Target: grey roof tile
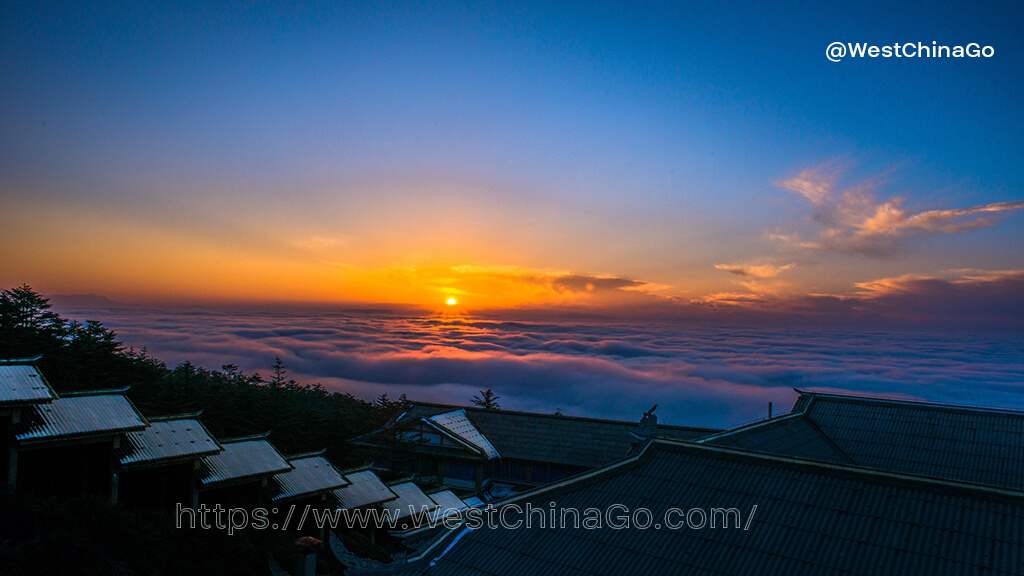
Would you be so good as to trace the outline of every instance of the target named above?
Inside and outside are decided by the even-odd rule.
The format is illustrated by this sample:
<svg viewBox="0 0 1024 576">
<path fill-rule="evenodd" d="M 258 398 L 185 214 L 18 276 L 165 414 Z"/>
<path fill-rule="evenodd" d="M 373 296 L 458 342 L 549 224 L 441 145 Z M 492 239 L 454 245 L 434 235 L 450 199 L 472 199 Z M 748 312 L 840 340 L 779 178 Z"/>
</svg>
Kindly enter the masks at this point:
<svg viewBox="0 0 1024 576">
<path fill-rule="evenodd" d="M 861 466 L 955 480 L 1024 491 L 1024 412 L 803 392 L 790 415 L 705 438 L 702 442 L 763 452 L 837 462 L 851 462 Z"/>
<path fill-rule="evenodd" d="M 920 403 L 815 394 L 803 413 L 859 465 L 1024 490 L 1024 477 L 1019 464 L 1024 461 L 1024 413 L 1001 410 L 980 409 Z"/>
<path fill-rule="evenodd" d="M 9 361 L 5 363 L 0 363 L 0 406 L 31 404 L 50 402 L 57 396 L 37 368 L 26 359 L 25 363 L 13 363 Z"/>
<path fill-rule="evenodd" d="M 491 529 L 486 526 L 467 532 L 453 545 L 458 529 L 451 531 L 417 563 L 396 567 L 396 571 L 431 575 L 556 573 L 561 574 L 693 574 L 726 576 L 812 574 L 835 575 L 868 575 L 912 572 L 954 574 L 1019 574 L 1021 557 L 1020 525 L 1024 523 L 1024 497 L 1012 492 L 838 465 L 762 455 L 728 449 L 658 441 L 634 462 L 609 468 L 565 484 L 521 495 L 510 503 L 545 507 L 554 500 L 559 508 L 584 509 L 618 503 L 635 510 L 643 506 L 659 519 L 671 508 L 737 507 L 745 524 L 754 505 L 759 505 L 749 528 L 666 529 Z"/>
<path fill-rule="evenodd" d="M 317 454 L 301 457 L 289 458 L 288 462 L 292 465 L 291 469 L 274 475 L 271 479 L 268 488 L 272 501 L 281 501 L 305 496 L 318 493 L 325 493 L 347 485 L 348 481 L 342 475 L 328 460 L 321 455 Z"/>
<path fill-rule="evenodd" d="M 443 491 L 433 492 L 427 495 L 440 507 L 430 516 L 434 521 L 457 512 L 465 510 L 470 507 L 450 490 L 441 490 Z"/>
<path fill-rule="evenodd" d="M 798 414 L 793 414 L 775 418 L 702 439 L 701 442 L 759 452 L 780 454 L 828 462 L 843 463 L 853 463 L 851 459 L 835 446 L 812 422 Z"/>
<path fill-rule="evenodd" d="M 262 437 L 254 438 L 246 438 L 221 440 L 223 451 L 202 458 L 198 474 L 200 483 L 204 488 L 220 484 L 258 478 L 283 472 L 292 468 L 291 464 L 282 456 L 272 444 Z"/>
<path fill-rule="evenodd" d="M 399 519 L 405 518 L 423 513 L 429 513 L 437 509 L 438 505 L 415 484 L 411 481 L 396 484 L 389 486 L 390 490 L 397 495 L 396 499 L 380 504 L 385 510 L 389 510 Z"/>
<path fill-rule="evenodd" d="M 127 440 L 122 447 L 120 459 L 122 466 L 127 468 L 151 465 L 214 454 L 222 450 L 221 446 L 194 416 L 169 419 L 154 419 L 146 429 L 128 434 Z"/>
<path fill-rule="evenodd" d="M 123 390 L 80 393 L 73 395 L 68 394 L 47 404 L 34 405 L 24 414 L 22 422 L 15 427 L 15 439 L 22 443 L 35 443 L 142 430 L 148 423 L 123 394 Z"/>
<path fill-rule="evenodd" d="M 361 470 L 353 472 L 347 472 L 343 475 L 351 483 L 346 486 L 339 488 L 332 493 L 337 500 L 341 508 L 349 509 L 381 503 L 395 499 L 399 497 L 385 485 L 372 470 Z"/>
</svg>

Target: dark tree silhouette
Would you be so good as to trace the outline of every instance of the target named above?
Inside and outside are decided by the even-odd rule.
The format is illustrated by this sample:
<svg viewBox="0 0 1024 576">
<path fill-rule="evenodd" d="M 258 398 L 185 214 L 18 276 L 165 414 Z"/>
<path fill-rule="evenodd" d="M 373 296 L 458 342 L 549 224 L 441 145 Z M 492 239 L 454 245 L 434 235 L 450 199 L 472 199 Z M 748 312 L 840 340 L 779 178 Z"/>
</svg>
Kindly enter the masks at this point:
<svg viewBox="0 0 1024 576">
<path fill-rule="evenodd" d="M 391 419 L 399 416 L 404 409 L 408 401 L 404 393 L 395 401 L 390 400 L 387 393 L 382 393 L 371 403 L 379 410 L 385 414 Z"/>
<path fill-rule="evenodd" d="M 285 384 L 285 377 L 287 370 L 282 360 L 279 356 L 275 356 L 275 363 L 272 365 L 273 375 L 270 380 L 271 387 L 278 388 Z"/>
<path fill-rule="evenodd" d="M 327 448 L 327 456 L 342 468 L 364 463 L 370 455 L 367 449 L 347 444 L 347 439 L 378 429 L 393 416 L 393 408 L 404 404 L 404 400 L 380 405 L 366 402 L 344 393 L 330 392 L 319 384 L 301 384 L 287 377 L 287 368 L 278 356 L 272 369 L 275 385 L 270 385 L 257 373 L 246 374 L 237 365 L 227 364 L 215 372 L 187 361 L 172 368 L 149 355 L 146 349 L 125 349 L 114 332 L 95 321 L 70 321 L 51 311 L 49 301 L 24 285 L 0 292 L 0 358 L 23 358 L 43 355 L 37 365 L 58 393 L 90 389 L 130 387 L 128 396 L 144 415 L 155 416 L 203 411 L 201 419 L 214 435 L 222 438 L 272 431 L 272 442 L 287 454 Z"/>
<path fill-rule="evenodd" d="M 475 405 L 488 410 L 499 410 L 500 406 L 497 401 L 500 397 L 495 394 L 492 389 L 488 388 L 489 389 L 480 391 L 479 395 L 475 395 L 471 400 Z"/>
</svg>

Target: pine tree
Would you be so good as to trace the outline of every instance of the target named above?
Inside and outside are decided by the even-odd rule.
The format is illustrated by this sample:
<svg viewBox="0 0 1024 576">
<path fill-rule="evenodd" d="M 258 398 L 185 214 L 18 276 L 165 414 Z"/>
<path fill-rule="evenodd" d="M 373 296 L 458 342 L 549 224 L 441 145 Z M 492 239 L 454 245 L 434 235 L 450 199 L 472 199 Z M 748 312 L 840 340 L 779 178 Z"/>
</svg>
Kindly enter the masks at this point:
<svg viewBox="0 0 1024 576">
<path fill-rule="evenodd" d="M 59 315 L 50 310 L 51 306 L 47 299 L 34 292 L 28 284 L 0 292 L 0 358 L 27 357 L 50 354 L 65 345 L 66 323 Z"/>
<path fill-rule="evenodd" d="M 285 377 L 287 370 L 282 360 L 279 356 L 275 356 L 275 363 L 272 365 L 273 375 L 270 381 L 270 386 L 274 388 L 279 388 L 285 384 Z"/>
<path fill-rule="evenodd" d="M 488 388 L 487 390 L 482 390 L 479 395 L 475 395 L 471 400 L 475 405 L 488 410 L 499 410 L 500 406 L 497 401 L 500 397 L 495 394 L 492 389 Z"/>
</svg>

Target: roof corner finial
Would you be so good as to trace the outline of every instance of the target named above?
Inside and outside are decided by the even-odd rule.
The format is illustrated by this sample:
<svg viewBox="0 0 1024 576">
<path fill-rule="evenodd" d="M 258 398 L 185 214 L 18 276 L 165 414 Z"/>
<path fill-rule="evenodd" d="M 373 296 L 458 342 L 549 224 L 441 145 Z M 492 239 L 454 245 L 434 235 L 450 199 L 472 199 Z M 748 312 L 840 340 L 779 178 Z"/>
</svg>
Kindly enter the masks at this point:
<svg viewBox="0 0 1024 576">
<path fill-rule="evenodd" d="M 640 433 L 643 437 L 653 437 L 657 427 L 658 419 L 654 412 L 658 406 L 656 403 L 651 409 L 643 413 L 639 423 Z"/>
</svg>

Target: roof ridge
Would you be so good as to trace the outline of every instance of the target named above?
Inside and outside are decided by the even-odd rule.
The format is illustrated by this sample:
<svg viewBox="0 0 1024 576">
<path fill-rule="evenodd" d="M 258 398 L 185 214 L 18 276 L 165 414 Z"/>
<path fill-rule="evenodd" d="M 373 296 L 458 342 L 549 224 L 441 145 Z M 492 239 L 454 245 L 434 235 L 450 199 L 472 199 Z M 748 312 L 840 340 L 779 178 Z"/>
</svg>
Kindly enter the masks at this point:
<svg viewBox="0 0 1024 576">
<path fill-rule="evenodd" d="M 803 413 L 791 413 L 753 421 L 706 436 L 694 439 L 694 442 L 701 443 L 726 437 L 738 433 L 747 431 L 754 428 L 798 417 Z"/>
<path fill-rule="evenodd" d="M 809 426 L 816 432 L 840 455 L 853 465 L 858 465 L 858 463 L 841 448 L 809 415 L 802 411 L 800 414 L 806 421 Z"/>
<path fill-rule="evenodd" d="M 85 390 L 77 391 L 63 392 L 61 395 L 62 398 L 77 397 L 85 397 L 90 396 L 124 394 L 130 389 L 130 385 L 122 388 L 102 389 Z"/>
<path fill-rule="evenodd" d="M 372 463 L 356 467 L 343 469 L 338 470 L 343 474 L 352 474 L 365 471 L 369 471 L 373 473 L 372 467 L 374 467 Z M 376 475 L 376 473 L 373 474 Z"/>
<path fill-rule="evenodd" d="M 223 444 L 228 443 L 234 443 L 248 441 L 261 440 L 265 440 L 270 436 L 271 431 L 265 431 L 267 432 L 243 436 L 221 439 L 218 441 Z"/>
<path fill-rule="evenodd" d="M 438 493 L 446 491 L 452 492 L 454 495 L 454 492 L 450 486 L 439 486 L 437 487 L 433 487 L 428 490 L 421 489 L 425 494 L 429 495 Z"/>
<path fill-rule="evenodd" d="M 488 502 L 486 506 L 495 508 L 527 498 L 546 493 L 559 491 L 567 487 L 590 481 L 596 477 L 623 467 L 631 466 L 644 457 L 655 440 L 648 440 L 638 452 L 608 464 L 569 477 L 557 482 L 538 487 L 512 495 L 504 499 Z M 406 564 L 412 564 L 426 558 L 434 548 L 453 533 L 455 529 L 447 529 L 419 554 L 408 558 Z M 402 534 L 412 534 L 431 530 L 436 527 L 422 526 L 407 531 Z"/>
<path fill-rule="evenodd" d="M 324 456 L 327 450 L 328 449 L 324 448 L 316 451 L 311 451 L 289 455 L 284 455 L 285 459 L 290 461 L 320 456 Z"/>
<path fill-rule="evenodd" d="M 420 406 L 450 408 L 449 412 L 461 409 L 484 413 L 501 413 L 553 419 L 563 419 L 604 423 L 639 426 L 639 421 L 621 420 L 586 416 L 560 415 L 517 410 L 497 409 L 488 409 L 477 406 L 468 406 L 427 402 L 409 401 L 409 407 Z M 673 428 L 691 430 L 717 430 L 713 428 L 659 423 L 658 428 Z"/>
<path fill-rule="evenodd" d="M 818 398 L 856 403 L 868 403 L 891 404 L 939 410 L 996 414 L 1009 416 L 1024 417 L 1024 410 L 1019 410 L 1004 408 L 966 405 L 934 402 L 919 400 L 911 400 L 891 398 L 876 396 L 851 395 L 825 392 L 818 392 L 803 390 L 796 390 L 802 395 L 811 396 L 811 402 L 804 411 L 809 411 L 814 399 Z"/>
<path fill-rule="evenodd" d="M 33 365 L 37 362 L 42 359 L 43 356 L 41 354 L 33 357 L 11 358 L 0 359 L 0 366 L 7 365 Z"/>
<path fill-rule="evenodd" d="M 892 471 L 855 464 L 833 463 L 793 456 L 787 456 L 746 450 L 709 444 L 668 439 L 656 439 L 651 442 L 670 449 L 693 450 L 715 452 L 746 459 L 771 461 L 776 463 L 795 465 L 857 475 L 897 480 L 930 486 L 934 488 L 950 488 L 1024 500 L 1024 491 L 996 487 L 989 485 L 966 482 L 943 478 L 903 472 Z"/>
<path fill-rule="evenodd" d="M 177 420 L 196 419 L 203 413 L 203 409 L 198 411 L 189 413 L 175 414 L 156 416 L 150 416 L 146 419 L 151 422 L 163 422 Z"/>
</svg>

